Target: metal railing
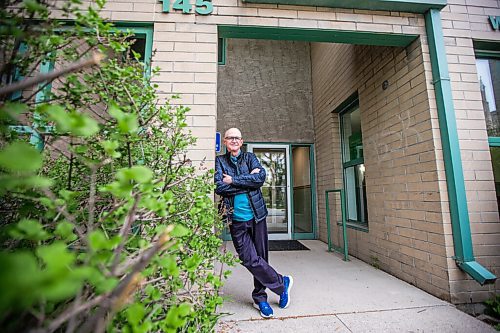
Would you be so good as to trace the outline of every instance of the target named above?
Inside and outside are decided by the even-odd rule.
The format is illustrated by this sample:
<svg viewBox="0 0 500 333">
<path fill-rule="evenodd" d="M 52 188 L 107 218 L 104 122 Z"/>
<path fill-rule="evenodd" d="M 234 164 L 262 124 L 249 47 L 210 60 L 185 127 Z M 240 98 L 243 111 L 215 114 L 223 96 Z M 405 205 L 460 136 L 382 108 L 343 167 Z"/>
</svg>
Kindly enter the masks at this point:
<svg viewBox="0 0 500 333">
<path fill-rule="evenodd" d="M 340 253 L 343 253 L 344 257 L 343 261 L 349 261 L 348 250 L 348 242 L 347 235 L 346 218 L 345 195 L 343 189 L 336 189 L 332 190 L 325 190 L 326 210 L 327 229 L 328 239 L 328 252 L 332 252 L 332 249 Z M 331 237 L 330 214 L 329 197 L 329 193 L 340 193 L 341 207 L 342 224 L 343 236 L 343 248 L 339 246 L 332 245 Z"/>
</svg>

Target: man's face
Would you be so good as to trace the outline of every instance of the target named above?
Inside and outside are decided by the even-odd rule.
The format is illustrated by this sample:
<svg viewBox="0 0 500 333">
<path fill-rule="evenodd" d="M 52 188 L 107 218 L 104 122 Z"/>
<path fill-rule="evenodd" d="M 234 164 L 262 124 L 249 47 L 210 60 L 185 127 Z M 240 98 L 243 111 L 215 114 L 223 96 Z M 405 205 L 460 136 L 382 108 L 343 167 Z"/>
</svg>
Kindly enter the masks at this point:
<svg viewBox="0 0 500 333">
<path fill-rule="evenodd" d="M 228 151 L 232 153 L 237 153 L 240 149 L 243 144 L 243 140 L 240 131 L 236 129 L 231 129 L 225 132 L 224 143 Z"/>
</svg>

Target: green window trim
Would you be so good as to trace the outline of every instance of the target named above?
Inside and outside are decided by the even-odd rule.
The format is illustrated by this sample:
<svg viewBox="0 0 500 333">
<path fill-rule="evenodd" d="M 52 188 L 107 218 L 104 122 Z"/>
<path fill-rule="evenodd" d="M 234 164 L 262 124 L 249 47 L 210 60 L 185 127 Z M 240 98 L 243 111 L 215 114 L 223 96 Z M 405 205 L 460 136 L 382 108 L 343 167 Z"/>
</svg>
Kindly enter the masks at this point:
<svg viewBox="0 0 500 333">
<path fill-rule="evenodd" d="M 145 25 L 139 23 L 136 27 L 132 23 L 124 22 L 120 23 L 115 23 L 117 31 L 131 32 L 136 36 L 142 36 L 145 40 L 145 48 L 144 61 L 146 65 L 145 76 L 150 78 L 151 72 L 152 46 L 153 44 L 153 27 L 151 24 Z M 38 113 L 33 114 L 34 121 L 31 126 L 9 126 L 9 129 L 19 134 L 31 134 L 30 139 L 30 143 L 36 147 L 41 152 L 44 148 L 45 144 L 43 134 L 49 134 L 53 132 L 54 128 L 41 122 Z M 35 103 L 38 104 L 47 101 L 48 95 L 52 88 L 52 83 L 41 83 L 37 86 L 42 89 L 35 95 Z M 54 68 L 54 61 L 43 61 L 40 67 L 40 73 L 42 74 L 51 72 Z M 18 91 L 11 96 L 11 100 L 19 99 L 22 95 L 22 91 Z M 22 78 L 17 69 L 13 80 L 21 80 Z M 27 48 L 25 44 L 21 44 L 20 49 L 21 52 L 25 52 Z M 70 29 L 69 23 L 67 26 L 60 28 L 63 29 Z"/>
<path fill-rule="evenodd" d="M 490 137 L 488 138 L 489 146 L 492 147 L 500 147 L 500 137 Z"/>
<path fill-rule="evenodd" d="M 500 60 L 500 42 L 491 42 L 482 40 L 478 40 L 473 42 L 475 55 L 477 59 L 491 59 Z M 493 137 L 488 137 L 489 147 L 500 147 L 500 137 Z"/>
<path fill-rule="evenodd" d="M 218 40 L 218 65 L 225 65 L 226 63 L 226 59 L 227 39 L 222 37 L 219 37 Z"/>
<path fill-rule="evenodd" d="M 359 157 L 361 158 L 357 158 L 344 163 L 343 164 L 343 168 L 346 168 L 354 166 L 361 164 L 364 164 L 364 157 Z"/>
<path fill-rule="evenodd" d="M 369 230 L 368 223 L 359 222 L 355 222 L 348 220 L 346 222 L 346 226 L 347 228 L 359 231 L 365 232 L 369 232 Z M 342 222 L 338 220 L 337 225 L 342 226 Z"/>
<path fill-rule="evenodd" d="M 145 26 L 135 26 L 130 23 L 119 22 L 115 24 L 118 31 L 128 32 L 132 32 L 136 36 L 142 36 L 145 40 L 145 50 L 144 61 L 146 65 L 146 76 L 150 78 L 151 72 L 152 46 L 153 44 L 153 25 Z"/>
<path fill-rule="evenodd" d="M 347 169 L 364 164 L 364 157 L 361 156 L 342 163 L 343 183 L 343 189 L 345 193 L 346 221 L 346 227 L 353 229 L 368 232 L 368 217 L 366 213 L 365 221 L 361 220 L 367 204 L 365 201 L 356 199 L 355 203 L 357 218 L 356 220 L 349 218 L 349 197 L 352 196 L 352 188 L 349 192 L 348 186 Z M 343 161 L 346 159 L 345 154 L 345 147 L 346 143 L 344 137 L 344 117 L 354 111 L 359 109 L 359 96 L 357 91 L 352 94 L 333 111 L 333 113 L 338 115 L 340 122 L 341 146 L 341 160 Z M 354 183 L 357 183 L 357 176 L 354 174 Z M 363 190 L 360 194 L 364 194 Z M 362 136 L 361 138 L 361 144 L 362 142 Z"/>
</svg>

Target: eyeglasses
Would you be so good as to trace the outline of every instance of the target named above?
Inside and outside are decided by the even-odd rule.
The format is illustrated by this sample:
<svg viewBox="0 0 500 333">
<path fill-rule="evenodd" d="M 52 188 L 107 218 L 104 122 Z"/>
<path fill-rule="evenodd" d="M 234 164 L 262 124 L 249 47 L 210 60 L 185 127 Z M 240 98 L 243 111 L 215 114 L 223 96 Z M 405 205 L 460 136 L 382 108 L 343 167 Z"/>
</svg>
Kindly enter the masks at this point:
<svg viewBox="0 0 500 333">
<path fill-rule="evenodd" d="M 238 141 L 242 139 L 241 137 L 231 136 L 233 137 L 225 137 L 225 140 L 230 141 Z"/>
</svg>

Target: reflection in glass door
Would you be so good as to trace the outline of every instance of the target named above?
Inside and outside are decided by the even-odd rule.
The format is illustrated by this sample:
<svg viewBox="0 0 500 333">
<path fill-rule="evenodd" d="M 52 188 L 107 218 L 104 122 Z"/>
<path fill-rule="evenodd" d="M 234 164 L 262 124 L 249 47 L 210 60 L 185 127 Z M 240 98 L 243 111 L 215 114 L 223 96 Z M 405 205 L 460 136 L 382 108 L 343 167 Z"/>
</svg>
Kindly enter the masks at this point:
<svg viewBox="0 0 500 333">
<path fill-rule="evenodd" d="M 271 145 L 249 144 L 247 150 L 254 153 L 259 160 L 266 172 L 266 180 L 261 189 L 264 197 L 269 214 L 267 220 L 269 239 L 291 239 L 291 234 L 289 210 L 290 189 L 289 184 L 288 145 Z"/>
</svg>

